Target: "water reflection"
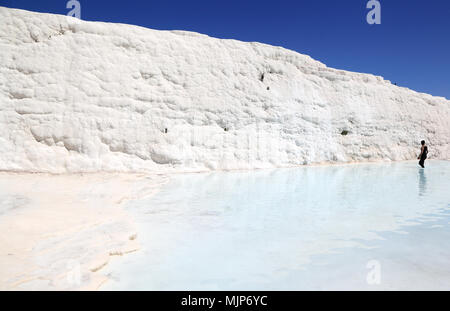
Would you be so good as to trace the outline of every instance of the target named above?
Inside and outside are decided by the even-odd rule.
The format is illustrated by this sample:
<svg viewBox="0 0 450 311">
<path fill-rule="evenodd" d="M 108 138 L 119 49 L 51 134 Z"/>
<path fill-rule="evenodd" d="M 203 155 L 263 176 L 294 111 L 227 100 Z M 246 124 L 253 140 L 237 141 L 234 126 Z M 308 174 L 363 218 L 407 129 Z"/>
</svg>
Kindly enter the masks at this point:
<svg viewBox="0 0 450 311">
<path fill-rule="evenodd" d="M 427 181 L 425 171 L 424 169 L 419 169 L 419 196 L 421 197 L 426 195 L 427 187 Z"/>
</svg>

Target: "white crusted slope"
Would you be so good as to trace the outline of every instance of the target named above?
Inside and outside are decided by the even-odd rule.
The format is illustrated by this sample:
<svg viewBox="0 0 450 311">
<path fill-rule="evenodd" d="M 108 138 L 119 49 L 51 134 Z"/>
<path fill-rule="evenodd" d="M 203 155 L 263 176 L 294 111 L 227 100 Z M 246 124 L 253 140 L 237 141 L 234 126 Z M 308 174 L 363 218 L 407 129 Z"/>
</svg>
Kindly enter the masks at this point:
<svg viewBox="0 0 450 311">
<path fill-rule="evenodd" d="M 229 169 L 288 166 L 311 163 L 414 159 L 417 155 L 419 141 L 424 138 L 429 142 L 432 158 L 450 159 L 450 102 L 446 99 L 419 93 L 393 85 L 381 77 L 332 69 L 304 55 L 278 47 L 232 40 L 221 40 L 193 33 L 176 31 L 157 31 L 129 25 L 76 21 L 65 16 L 35 13 L 0 7 L 0 170 L 57 172 Z"/>
</svg>

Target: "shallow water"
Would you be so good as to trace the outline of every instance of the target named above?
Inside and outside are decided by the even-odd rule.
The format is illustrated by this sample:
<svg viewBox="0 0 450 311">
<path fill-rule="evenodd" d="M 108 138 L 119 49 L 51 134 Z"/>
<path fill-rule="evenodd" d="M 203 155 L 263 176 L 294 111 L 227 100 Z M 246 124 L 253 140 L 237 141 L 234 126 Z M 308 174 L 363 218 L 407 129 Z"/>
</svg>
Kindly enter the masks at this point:
<svg viewBox="0 0 450 311">
<path fill-rule="evenodd" d="M 242 172 L 221 172 L 206 174 L 186 174 L 173 176 L 171 182 L 150 199 L 130 202 L 127 207 L 135 218 L 139 228 L 138 238 L 142 245 L 141 251 L 114 261 L 102 271 L 112 279 L 101 289 L 112 290 L 274 290 L 355 289 L 361 290 L 406 289 L 450 289 L 450 173 L 450 161 L 428 161 L 425 170 L 419 168 L 416 162 L 364 164 L 337 166 L 327 166 Z"/>
</svg>

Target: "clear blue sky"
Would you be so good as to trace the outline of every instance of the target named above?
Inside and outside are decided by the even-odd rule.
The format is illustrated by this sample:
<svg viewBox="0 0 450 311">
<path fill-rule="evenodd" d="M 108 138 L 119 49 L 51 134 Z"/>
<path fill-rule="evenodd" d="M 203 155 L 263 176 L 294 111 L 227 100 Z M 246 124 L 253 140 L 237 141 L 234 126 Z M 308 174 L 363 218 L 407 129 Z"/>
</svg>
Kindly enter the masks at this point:
<svg viewBox="0 0 450 311">
<path fill-rule="evenodd" d="M 280 0 L 267 2 L 262 0 L 131 0 L 124 1 L 104 0 L 80 0 L 82 19 L 86 20 L 116 22 L 138 25 L 155 29 L 174 29 L 194 31 L 221 38 L 231 38 L 246 41 L 256 41 L 285 47 L 309 55 L 331 67 L 353 71 L 371 73 L 382 76 L 400 85 L 419 91 L 450 98 L 450 0 L 381 0 L 382 16 L 381 25 L 367 25 L 366 20 L 368 0 Z M 0 0 L 1 6 L 25 9 L 34 11 L 67 14 L 66 4 L 68 0 Z"/>
</svg>

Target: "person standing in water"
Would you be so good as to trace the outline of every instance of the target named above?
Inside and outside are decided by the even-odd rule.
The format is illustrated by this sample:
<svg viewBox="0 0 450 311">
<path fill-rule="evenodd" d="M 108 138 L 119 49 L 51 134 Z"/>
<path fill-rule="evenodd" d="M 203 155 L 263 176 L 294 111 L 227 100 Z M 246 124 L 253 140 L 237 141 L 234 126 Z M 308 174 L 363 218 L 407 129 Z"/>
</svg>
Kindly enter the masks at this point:
<svg viewBox="0 0 450 311">
<path fill-rule="evenodd" d="M 424 140 L 422 140 L 421 143 L 422 147 L 421 148 L 421 152 L 418 158 L 419 160 L 420 158 L 419 164 L 423 169 L 424 167 L 424 163 L 427 157 L 428 151 L 428 149 L 426 145 Z"/>
</svg>

